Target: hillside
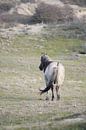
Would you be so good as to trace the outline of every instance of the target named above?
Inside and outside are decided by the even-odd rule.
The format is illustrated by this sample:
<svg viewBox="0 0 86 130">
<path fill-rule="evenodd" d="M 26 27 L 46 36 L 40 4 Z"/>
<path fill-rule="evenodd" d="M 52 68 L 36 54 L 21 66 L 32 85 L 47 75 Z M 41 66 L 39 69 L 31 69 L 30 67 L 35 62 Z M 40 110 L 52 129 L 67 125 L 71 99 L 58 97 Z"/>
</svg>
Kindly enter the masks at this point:
<svg viewBox="0 0 86 130">
<path fill-rule="evenodd" d="M 73 4 L 81 6 L 84 6 L 85 8 L 86 4 L 86 0 L 60 0 L 65 3 Z"/>
<path fill-rule="evenodd" d="M 34 1 L 29 0 L 23 1 L 25 0 L 11 0 L 13 1 L 7 0 L 8 1 L 2 0 L 4 1 L 0 1 L 0 22 L 4 22 L 9 23 L 7 22 L 13 23 L 11 22 L 16 23 L 16 22 L 26 24 L 24 23 L 28 24 L 31 18 L 31 16 L 33 16 L 36 12 L 37 8 L 39 8 L 39 5 L 41 2 L 46 4 L 54 6 L 52 7 L 53 9 L 55 5 L 56 6 L 59 12 L 59 7 L 63 15 L 64 15 L 64 11 L 65 13 L 65 14 L 69 12 L 70 12 L 71 9 L 73 13 L 73 16 L 71 16 L 73 20 L 80 19 L 78 20 L 83 20 L 83 17 L 86 17 L 86 10 L 85 8 L 86 2 L 83 0 L 83 2 L 79 0 L 78 1 L 76 0 L 76 2 L 72 0 L 73 1 L 67 0 L 65 0 L 65 2 L 61 0 L 62 1 L 58 0 L 47 0 L 49 1 L 43 0 L 32 0 Z M 57 15 L 57 17 L 61 18 L 60 17 L 60 11 Z M 67 18 L 70 14 L 70 13 L 64 16 L 66 16 Z M 84 7 L 81 6 L 83 5 Z M 68 8 L 66 7 L 68 6 Z M 45 6 L 44 8 L 46 8 Z M 50 8 L 49 6 L 48 8 Z M 66 9 L 67 8 L 67 11 Z"/>
<path fill-rule="evenodd" d="M 49 1 L 43 0 L 11 0 L 13 1 L 8 0 L 4 1 L 6 0 L 0 1 L 0 35 L 7 36 L 12 36 L 16 34 L 41 34 L 45 35 L 47 34 L 52 35 L 52 34 L 56 36 L 56 35 L 60 35 L 72 38 L 76 38 L 85 39 L 86 37 L 86 8 L 85 4 L 86 4 L 84 0 L 83 1 L 77 0 L 76 1 L 72 0 L 64 0 L 66 1 L 58 0 L 47 0 Z M 49 24 L 54 25 L 56 26 L 53 26 L 53 32 L 52 30 L 52 26 L 51 26 Z"/>
</svg>

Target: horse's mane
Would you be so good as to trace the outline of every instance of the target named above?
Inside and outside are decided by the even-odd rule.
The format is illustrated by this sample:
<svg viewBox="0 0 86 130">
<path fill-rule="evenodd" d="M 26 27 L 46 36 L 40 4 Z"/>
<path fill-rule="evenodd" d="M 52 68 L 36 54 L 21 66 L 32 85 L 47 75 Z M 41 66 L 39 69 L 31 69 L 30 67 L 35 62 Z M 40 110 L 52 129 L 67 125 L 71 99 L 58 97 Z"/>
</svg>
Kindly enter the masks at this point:
<svg viewBox="0 0 86 130">
<path fill-rule="evenodd" d="M 41 56 L 41 60 L 43 63 L 43 65 L 44 73 L 46 69 L 49 64 L 53 62 L 52 61 L 49 57 L 50 56 L 44 55 Z"/>
<path fill-rule="evenodd" d="M 51 62 L 52 61 L 50 57 L 47 55 L 43 55 L 42 58 L 44 58 L 46 62 Z"/>
</svg>

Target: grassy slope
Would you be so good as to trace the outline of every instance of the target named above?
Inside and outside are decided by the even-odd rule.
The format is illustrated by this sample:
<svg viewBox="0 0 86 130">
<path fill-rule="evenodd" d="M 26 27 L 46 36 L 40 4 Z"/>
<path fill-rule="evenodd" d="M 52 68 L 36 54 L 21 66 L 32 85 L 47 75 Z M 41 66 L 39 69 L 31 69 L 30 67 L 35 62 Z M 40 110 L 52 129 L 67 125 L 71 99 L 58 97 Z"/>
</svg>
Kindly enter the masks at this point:
<svg viewBox="0 0 86 130">
<path fill-rule="evenodd" d="M 22 35 L 24 36 L 17 36 L 13 39 L 12 40 L 4 39 L 0 38 L 0 94 L 0 126 L 1 124 L 0 130 L 5 129 L 13 130 L 17 130 L 38 129 L 36 130 L 45 129 L 54 129 L 54 130 L 62 126 L 61 124 L 62 122 L 64 127 L 66 125 L 65 124 L 62 119 L 65 119 L 73 117 L 78 117 L 84 115 L 86 115 L 86 87 L 85 89 L 86 83 L 86 69 L 85 71 L 86 65 L 86 57 L 82 56 L 78 57 L 79 56 L 74 55 L 71 49 L 74 46 L 80 45 L 85 42 L 83 41 L 70 39 L 72 40 L 70 40 L 62 38 L 52 39 L 47 39 L 42 37 L 30 36 L 26 36 Z M 66 70 L 66 76 L 64 85 L 62 89 L 61 90 L 61 100 L 52 102 L 53 101 L 46 101 L 45 99 L 45 95 L 44 95 L 40 97 L 39 92 L 39 88 L 44 86 L 44 82 L 42 73 L 40 72 L 38 68 L 40 55 L 41 52 L 47 52 L 53 59 L 61 61 L 65 66 Z M 84 130 L 86 128 L 84 123 L 83 125 Z M 49 93 L 49 97 L 51 97 L 51 93 Z M 72 122 L 70 121 L 69 121 L 68 125 Z M 81 124 L 79 128 L 81 128 L 82 126 Z M 86 124 L 85 120 L 84 121 Z"/>
</svg>

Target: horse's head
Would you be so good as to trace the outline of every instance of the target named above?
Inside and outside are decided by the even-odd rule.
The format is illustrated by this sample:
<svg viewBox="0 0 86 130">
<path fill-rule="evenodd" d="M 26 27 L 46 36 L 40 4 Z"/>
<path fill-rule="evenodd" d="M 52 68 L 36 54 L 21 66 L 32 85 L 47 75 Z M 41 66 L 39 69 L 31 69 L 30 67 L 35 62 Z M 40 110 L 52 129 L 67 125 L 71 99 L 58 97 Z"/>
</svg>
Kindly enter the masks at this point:
<svg viewBox="0 0 86 130">
<path fill-rule="evenodd" d="M 41 58 L 41 62 L 39 66 L 39 68 L 41 71 L 45 70 L 50 60 L 48 56 L 46 55 L 42 55 Z"/>
</svg>

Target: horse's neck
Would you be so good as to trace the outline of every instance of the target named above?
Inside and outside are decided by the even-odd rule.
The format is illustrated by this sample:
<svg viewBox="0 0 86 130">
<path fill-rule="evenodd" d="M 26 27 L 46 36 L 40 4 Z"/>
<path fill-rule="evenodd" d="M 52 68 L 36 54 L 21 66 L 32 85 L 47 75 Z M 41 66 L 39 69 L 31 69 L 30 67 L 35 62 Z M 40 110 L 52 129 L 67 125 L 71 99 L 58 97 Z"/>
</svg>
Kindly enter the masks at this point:
<svg viewBox="0 0 86 130">
<path fill-rule="evenodd" d="M 44 74 L 46 70 L 46 69 L 48 66 L 49 65 L 54 61 L 49 61 L 47 62 L 46 63 L 44 67 Z"/>
</svg>

